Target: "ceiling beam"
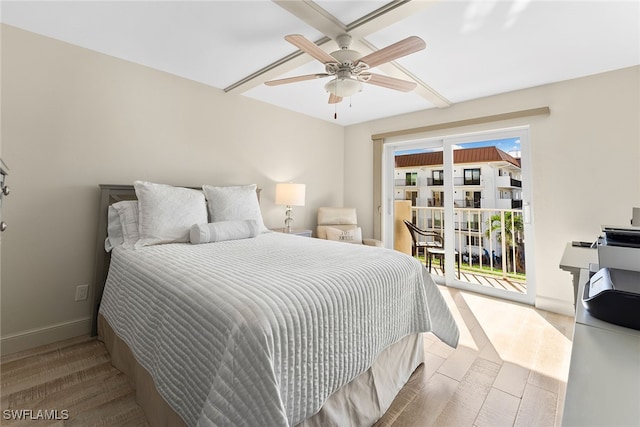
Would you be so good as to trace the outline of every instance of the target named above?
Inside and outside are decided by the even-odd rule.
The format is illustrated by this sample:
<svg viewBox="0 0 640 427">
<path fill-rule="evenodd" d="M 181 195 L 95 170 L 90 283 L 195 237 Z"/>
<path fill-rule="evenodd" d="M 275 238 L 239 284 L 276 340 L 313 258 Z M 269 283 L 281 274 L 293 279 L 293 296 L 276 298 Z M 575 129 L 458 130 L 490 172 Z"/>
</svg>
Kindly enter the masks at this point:
<svg viewBox="0 0 640 427">
<path fill-rule="evenodd" d="M 394 0 L 378 9 L 347 25 L 347 30 L 354 39 L 365 37 L 405 19 L 423 10 L 440 0 L 422 0 L 418 1 L 404 0 Z"/>
<path fill-rule="evenodd" d="M 267 81 L 275 79 L 287 72 L 291 71 L 312 61 L 313 58 L 298 50 L 259 70 L 249 75 L 225 88 L 223 92 L 232 93 L 243 93 Z M 321 46 L 330 41 L 330 38 L 325 37 L 315 42 L 316 45 Z M 323 49 L 329 53 L 332 49 Z"/>
<path fill-rule="evenodd" d="M 453 103 L 447 99 L 436 91 L 423 81 L 408 70 L 396 62 L 393 61 L 376 66 L 376 68 L 388 76 L 406 80 L 407 79 L 415 81 L 418 85 L 412 92 L 422 97 L 438 108 L 447 108 Z M 375 46 L 362 38 L 352 44 L 352 48 L 365 54 L 378 50 Z"/>
<path fill-rule="evenodd" d="M 275 3 L 310 26 L 316 29 L 329 38 L 334 39 L 339 35 L 348 31 L 347 26 L 318 5 L 312 1 L 306 0 L 299 0 L 295 1 L 287 0 L 271 0 Z"/>
<path fill-rule="evenodd" d="M 335 46 L 322 46 L 326 43 L 340 34 L 347 32 L 347 27 L 325 10 L 313 2 L 308 0 L 271 0 L 275 3 L 310 26 L 325 34 L 325 38 L 315 41 L 315 44 L 321 47 L 329 53 L 335 50 Z M 269 80 L 275 79 L 285 73 L 293 70 L 312 61 L 314 59 L 300 51 L 297 51 L 259 70 L 224 89 L 228 93 L 243 93 Z"/>
<path fill-rule="evenodd" d="M 419 1 L 401 0 L 393 1 L 347 25 L 343 23 L 311 0 L 271 0 L 304 22 L 327 36 L 315 43 L 329 53 L 336 48 L 331 43 L 327 45 L 327 41 L 347 32 L 353 37 L 352 48 L 366 55 L 377 49 L 364 38 L 368 35 L 374 33 L 425 9 L 438 0 Z M 224 89 L 225 92 L 243 93 L 265 82 L 303 65 L 313 60 L 310 56 L 297 51 L 265 67 Z M 392 77 L 414 80 L 419 86 L 413 91 L 437 107 L 445 107 L 451 105 L 449 101 L 415 76 L 398 64 L 392 62 L 376 67 L 386 74 Z"/>
</svg>

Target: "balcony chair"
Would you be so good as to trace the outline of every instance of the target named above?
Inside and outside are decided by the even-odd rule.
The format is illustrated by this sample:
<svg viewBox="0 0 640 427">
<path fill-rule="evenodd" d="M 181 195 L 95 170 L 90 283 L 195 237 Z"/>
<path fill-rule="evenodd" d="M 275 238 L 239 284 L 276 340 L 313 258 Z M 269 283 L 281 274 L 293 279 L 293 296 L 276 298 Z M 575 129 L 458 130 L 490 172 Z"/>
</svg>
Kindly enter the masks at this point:
<svg viewBox="0 0 640 427">
<path fill-rule="evenodd" d="M 439 233 L 421 229 L 408 220 L 404 220 L 404 222 L 409 231 L 412 238 L 412 255 L 415 257 L 419 256 L 420 249 L 422 249 L 424 253 L 428 271 L 431 272 L 432 266 L 432 260 L 434 256 L 439 259 L 444 274 L 444 255 L 445 257 L 444 241 L 442 237 Z M 460 278 L 460 256 L 457 250 L 454 249 L 454 254 L 457 260 L 458 278 Z M 425 239 L 421 240 L 419 236 L 421 236 Z"/>
<path fill-rule="evenodd" d="M 323 239 L 328 239 L 328 228 L 330 237 L 334 240 L 342 240 L 341 236 L 337 239 L 335 229 L 348 233 L 350 238 L 356 236 L 356 240 L 350 243 L 361 243 L 370 246 L 374 246 L 383 247 L 383 243 L 379 240 L 368 238 L 361 238 L 361 231 L 357 224 L 357 216 L 355 208 L 324 207 L 319 207 L 317 215 L 317 237 Z"/>
</svg>

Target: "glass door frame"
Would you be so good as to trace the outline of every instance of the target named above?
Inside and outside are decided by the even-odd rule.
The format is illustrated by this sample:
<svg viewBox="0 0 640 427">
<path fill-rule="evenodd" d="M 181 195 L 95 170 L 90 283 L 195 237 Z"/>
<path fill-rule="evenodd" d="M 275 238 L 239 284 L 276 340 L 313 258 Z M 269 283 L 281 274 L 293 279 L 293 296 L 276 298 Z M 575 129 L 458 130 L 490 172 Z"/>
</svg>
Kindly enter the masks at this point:
<svg viewBox="0 0 640 427">
<path fill-rule="evenodd" d="M 444 176 L 449 178 L 444 180 L 444 190 L 445 198 L 444 211 L 445 234 L 444 239 L 445 253 L 445 277 L 433 276 L 436 283 L 528 304 L 534 305 L 536 292 L 535 277 L 535 260 L 532 197 L 532 183 L 529 126 L 517 127 L 418 139 L 384 140 L 382 161 L 382 236 L 386 247 L 393 248 L 394 236 L 394 222 L 393 218 L 395 153 L 397 149 L 407 150 L 419 148 L 443 148 Z M 523 212 L 525 251 L 526 281 L 526 294 L 473 284 L 459 280 L 456 276 L 454 249 L 455 245 L 455 215 L 453 199 L 454 192 L 453 173 L 453 147 L 459 144 L 504 138 L 520 137 Z"/>
</svg>

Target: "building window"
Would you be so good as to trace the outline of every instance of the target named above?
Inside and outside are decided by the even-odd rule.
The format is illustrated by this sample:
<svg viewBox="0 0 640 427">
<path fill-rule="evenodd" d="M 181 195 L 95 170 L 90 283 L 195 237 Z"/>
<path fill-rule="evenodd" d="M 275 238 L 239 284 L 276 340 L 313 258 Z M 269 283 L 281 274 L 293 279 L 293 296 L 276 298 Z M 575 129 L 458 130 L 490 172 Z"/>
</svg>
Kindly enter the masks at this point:
<svg viewBox="0 0 640 427">
<path fill-rule="evenodd" d="M 439 207 L 443 207 L 444 197 L 444 192 L 437 191 L 433 191 L 432 193 L 433 197 L 431 203 L 429 203 L 429 206 Z"/>
<path fill-rule="evenodd" d="M 443 185 L 443 180 L 444 175 L 443 170 L 433 170 L 432 173 L 432 178 L 433 184 L 431 185 Z"/>
<path fill-rule="evenodd" d="M 405 178 L 405 185 L 408 186 L 415 186 L 417 182 L 417 172 L 407 172 Z"/>
<path fill-rule="evenodd" d="M 464 169 L 464 184 L 467 185 L 480 185 L 480 169 L 478 168 L 476 169 Z"/>
<path fill-rule="evenodd" d="M 481 197 L 482 193 L 478 191 L 466 191 L 465 194 L 465 203 L 464 207 L 469 208 L 480 208 L 481 206 Z"/>
<path fill-rule="evenodd" d="M 479 236 L 465 236 L 466 238 L 466 245 L 469 246 L 479 246 L 482 244 L 481 239 Z"/>
<path fill-rule="evenodd" d="M 405 200 L 411 200 L 412 207 L 413 206 L 417 206 L 416 201 L 417 203 L 418 192 L 416 191 L 406 191 L 405 194 Z"/>
</svg>

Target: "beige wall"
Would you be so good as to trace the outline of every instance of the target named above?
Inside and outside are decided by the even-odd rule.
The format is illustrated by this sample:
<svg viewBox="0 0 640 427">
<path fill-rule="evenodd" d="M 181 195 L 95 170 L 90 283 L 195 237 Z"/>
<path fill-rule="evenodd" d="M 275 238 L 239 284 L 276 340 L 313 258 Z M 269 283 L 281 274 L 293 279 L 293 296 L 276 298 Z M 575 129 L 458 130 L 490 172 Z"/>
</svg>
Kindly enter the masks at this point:
<svg viewBox="0 0 640 427">
<path fill-rule="evenodd" d="M 322 205 L 341 205 L 343 201 L 343 172 L 344 131 L 342 127 L 294 113 L 154 70 L 7 26 L 2 27 L 2 156 L 11 169 L 12 198 L 3 213 L 11 228 L 3 234 L 1 308 L 3 353 L 89 332 L 90 301 L 74 302 L 76 285 L 92 283 L 98 208 L 98 183 L 128 184 L 137 179 L 180 185 L 220 184 L 224 185 L 256 183 L 262 188 L 262 208 L 266 226 L 282 227 L 285 208 L 274 205 L 275 182 L 293 180 L 307 185 L 306 206 L 293 208 L 297 226 L 315 229 L 316 209 Z"/>
<path fill-rule="evenodd" d="M 545 309 L 572 314 L 573 290 L 570 274 L 557 268 L 566 242 L 573 240 L 593 241 L 599 233 L 601 224 L 629 225 L 631 208 L 640 204 L 640 66 L 621 70 L 457 104 L 447 109 L 424 111 L 348 127 L 345 134 L 345 176 L 344 198 L 362 213 L 360 221 L 366 233 L 373 233 L 373 195 L 370 189 L 373 181 L 371 135 L 386 132 L 546 106 L 550 107 L 551 114 L 432 133 L 428 136 L 445 135 L 530 124 L 533 177 L 533 215 L 535 226 L 535 274 L 537 286 L 536 305 Z"/>
</svg>

